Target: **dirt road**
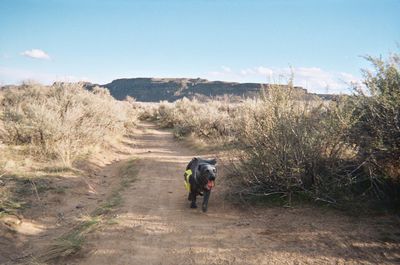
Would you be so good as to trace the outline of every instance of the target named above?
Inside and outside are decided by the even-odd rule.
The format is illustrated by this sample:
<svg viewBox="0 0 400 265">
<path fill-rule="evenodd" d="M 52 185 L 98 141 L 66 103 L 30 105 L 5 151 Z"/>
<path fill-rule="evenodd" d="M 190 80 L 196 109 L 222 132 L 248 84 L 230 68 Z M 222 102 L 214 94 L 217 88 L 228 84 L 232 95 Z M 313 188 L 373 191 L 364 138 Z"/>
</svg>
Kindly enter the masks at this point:
<svg viewBox="0 0 400 265">
<path fill-rule="evenodd" d="M 303 207 L 296 209 L 274 208 L 250 210 L 240 210 L 233 207 L 219 197 L 217 186 L 211 196 L 208 213 L 202 213 L 200 209 L 190 209 L 183 183 L 182 175 L 187 162 L 196 154 L 175 141 L 170 132 L 157 130 L 151 124 L 142 124 L 135 141 L 135 156 L 139 158 L 137 181 L 123 192 L 123 206 L 118 210 L 112 223 L 89 235 L 83 251 L 83 257 L 69 261 L 68 264 L 85 264 L 89 265 L 114 264 L 166 264 L 303 264 L 393 264 L 400 261 L 400 250 L 398 242 L 400 235 L 396 219 L 379 218 L 374 221 L 357 219 L 329 210 Z M 392 234 L 384 234 L 389 230 Z"/>
</svg>

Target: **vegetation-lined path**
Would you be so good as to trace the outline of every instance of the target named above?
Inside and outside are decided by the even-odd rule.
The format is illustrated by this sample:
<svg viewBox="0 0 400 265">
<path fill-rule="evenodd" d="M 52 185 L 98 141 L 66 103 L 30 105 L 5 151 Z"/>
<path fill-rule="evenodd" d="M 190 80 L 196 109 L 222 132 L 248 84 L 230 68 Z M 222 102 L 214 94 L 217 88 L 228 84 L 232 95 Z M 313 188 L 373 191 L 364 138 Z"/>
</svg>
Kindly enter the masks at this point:
<svg viewBox="0 0 400 265">
<path fill-rule="evenodd" d="M 198 264 L 343 264 L 355 263 L 371 264 L 394 263 L 400 260 L 399 246 L 390 235 L 384 235 L 381 229 L 390 230 L 387 226 L 393 226 L 394 233 L 399 232 L 395 224 L 384 219 L 376 221 L 360 220 L 322 209 L 304 208 L 298 209 L 270 208 L 253 212 L 238 210 L 226 204 L 218 195 L 218 185 L 211 196 L 208 213 L 204 214 L 200 209 L 190 209 L 184 188 L 182 174 L 187 163 L 196 154 L 175 141 L 171 133 L 158 130 L 151 124 L 141 124 L 139 133 L 136 137 L 136 155 L 139 159 L 137 181 L 123 192 L 123 205 L 117 212 L 114 221 L 89 235 L 83 251 L 83 257 L 67 262 L 77 264 Z M 384 236 L 390 238 L 385 241 Z"/>
</svg>

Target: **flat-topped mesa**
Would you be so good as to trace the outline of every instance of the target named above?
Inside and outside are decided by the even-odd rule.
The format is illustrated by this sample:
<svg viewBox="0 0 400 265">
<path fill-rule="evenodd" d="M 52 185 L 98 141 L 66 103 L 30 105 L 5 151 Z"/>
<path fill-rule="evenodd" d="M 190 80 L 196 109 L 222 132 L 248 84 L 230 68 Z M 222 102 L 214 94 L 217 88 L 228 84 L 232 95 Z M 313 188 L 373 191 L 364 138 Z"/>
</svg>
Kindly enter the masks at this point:
<svg viewBox="0 0 400 265">
<path fill-rule="evenodd" d="M 184 97 L 191 98 L 195 97 L 201 100 L 209 98 L 227 97 L 232 98 L 251 98 L 258 97 L 263 86 L 268 88 L 269 84 L 257 83 L 242 83 L 218 81 L 211 81 L 200 78 L 124 78 L 122 79 L 117 79 L 109 83 L 101 86 L 108 88 L 111 94 L 117 99 L 122 100 L 129 96 L 134 97 L 136 100 L 146 102 L 158 102 L 162 100 L 173 101 Z M 294 87 L 298 89 L 307 94 L 307 90 L 300 87 Z M 91 89 L 94 85 L 87 85 L 87 89 Z"/>
</svg>

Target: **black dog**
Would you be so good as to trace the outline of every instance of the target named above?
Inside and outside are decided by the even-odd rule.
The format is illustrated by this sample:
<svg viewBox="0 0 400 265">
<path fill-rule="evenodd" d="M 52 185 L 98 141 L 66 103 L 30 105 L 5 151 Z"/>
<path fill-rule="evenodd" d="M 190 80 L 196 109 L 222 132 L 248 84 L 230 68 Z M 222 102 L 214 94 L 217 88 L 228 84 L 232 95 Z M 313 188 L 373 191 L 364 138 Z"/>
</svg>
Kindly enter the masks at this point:
<svg viewBox="0 0 400 265">
<path fill-rule="evenodd" d="M 188 200 L 191 201 L 191 208 L 197 208 L 196 199 L 197 195 L 204 196 L 202 207 L 203 212 L 207 212 L 209 198 L 211 193 L 211 190 L 214 186 L 215 181 L 216 177 L 216 168 L 215 166 L 217 162 L 216 159 L 207 160 L 199 158 L 193 158 L 186 167 L 186 171 L 184 176 L 186 183 L 191 185 L 186 186 L 189 190 Z"/>
</svg>

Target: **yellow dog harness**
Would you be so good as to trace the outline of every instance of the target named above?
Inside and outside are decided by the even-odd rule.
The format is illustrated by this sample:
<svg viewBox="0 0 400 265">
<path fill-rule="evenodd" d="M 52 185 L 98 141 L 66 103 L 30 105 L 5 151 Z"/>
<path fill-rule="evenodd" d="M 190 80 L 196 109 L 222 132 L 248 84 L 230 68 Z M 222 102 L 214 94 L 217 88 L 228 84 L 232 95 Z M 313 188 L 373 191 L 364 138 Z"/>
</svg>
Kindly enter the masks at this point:
<svg viewBox="0 0 400 265">
<path fill-rule="evenodd" d="M 185 177 L 184 182 L 185 187 L 188 192 L 190 192 L 191 185 L 190 184 L 189 179 L 192 174 L 192 170 L 190 169 L 189 169 L 185 171 L 184 176 Z"/>
</svg>

